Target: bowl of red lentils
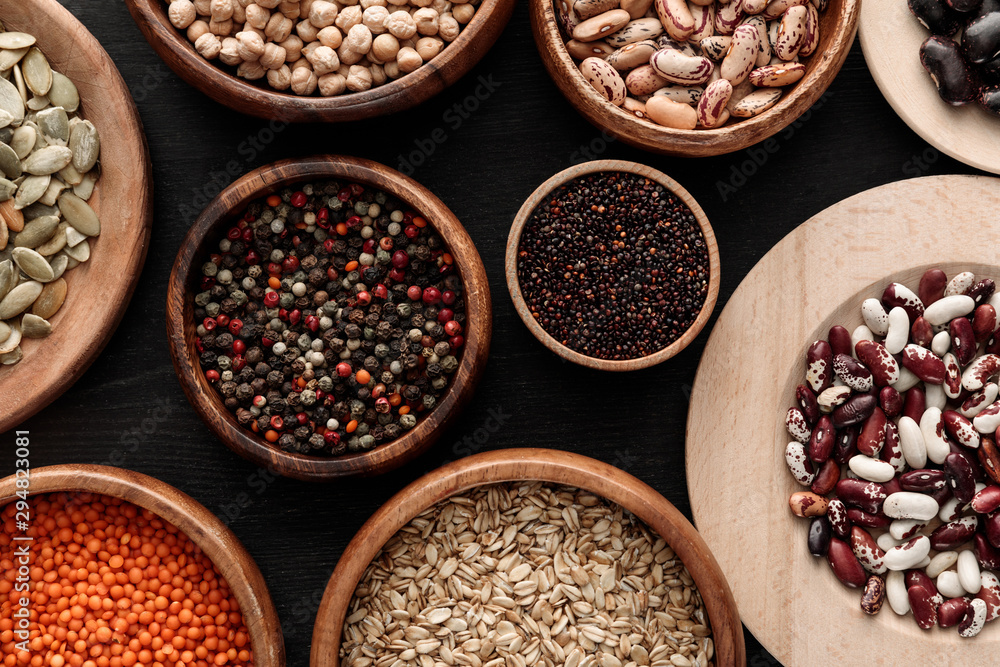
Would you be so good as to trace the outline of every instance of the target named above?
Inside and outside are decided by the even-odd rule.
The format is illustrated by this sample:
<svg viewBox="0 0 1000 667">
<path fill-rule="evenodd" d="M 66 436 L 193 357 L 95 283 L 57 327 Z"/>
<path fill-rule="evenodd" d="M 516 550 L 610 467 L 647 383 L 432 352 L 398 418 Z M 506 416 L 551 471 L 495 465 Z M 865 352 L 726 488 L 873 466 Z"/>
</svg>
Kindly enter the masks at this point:
<svg viewBox="0 0 1000 667">
<path fill-rule="evenodd" d="M 471 396 L 485 366 L 491 334 L 491 303 L 485 269 L 469 234 L 445 204 L 414 180 L 376 162 L 339 155 L 283 161 L 255 170 L 233 183 L 211 202 L 192 227 L 175 261 L 168 293 L 167 326 L 174 365 L 187 396 L 204 421 L 229 448 L 257 464 L 301 480 L 379 474 L 411 460 L 433 444 Z"/>
<path fill-rule="evenodd" d="M 390 3 L 340 3 L 321 0 L 126 0 L 126 5 L 150 45 L 181 78 L 216 101 L 242 113 L 285 122 L 348 122 L 401 111 L 422 103 L 463 77 L 490 49 L 510 19 L 516 0 L 406 0 Z"/>
<path fill-rule="evenodd" d="M 201 504 L 168 484 L 139 473 L 105 466 L 72 464 L 32 469 L 30 481 L 13 475 L 0 480 L 0 647 L 3 667 L 22 665 L 92 667 L 130 667 L 137 665 L 283 667 L 285 661 L 283 639 L 277 614 L 260 571 L 235 535 Z"/>
<path fill-rule="evenodd" d="M 639 163 L 616 160 L 599 160 L 580 164 L 559 172 L 539 186 L 518 211 L 509 234 L 505 260 L 508 289 L 518 314 L 534 336 L 558 356 L 589 368 L 614 371 L 636 370 L 659 364 L 684 350 L 701 332 L 714 310 L 720 283 L 719 253 L 713 230 L 702 208 L 680 184 L 661 172 Z"/>
</svg>

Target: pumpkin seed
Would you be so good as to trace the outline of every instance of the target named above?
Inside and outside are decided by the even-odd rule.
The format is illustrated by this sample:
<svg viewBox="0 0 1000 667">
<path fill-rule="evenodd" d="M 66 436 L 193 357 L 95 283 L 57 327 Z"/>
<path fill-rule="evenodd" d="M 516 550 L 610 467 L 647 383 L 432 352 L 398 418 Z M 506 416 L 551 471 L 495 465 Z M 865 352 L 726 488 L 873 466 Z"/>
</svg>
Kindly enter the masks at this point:
<svg viewBox="0 0 1000 667">
<path fill-rule="evenodd" d="M 16 86 L 12 83 L 4 79 L 0 79 L 0 109 L 7 112 L 13 118 L 12 125 L 19 126 L 24 120 L 25 109 L 24 102 Z"/>
<path fill-rule="evenodd" d="M 22 337 L 21 325 L 19 319 L 8 323 L 11 329 L 10 335 L 0 346 L 0 355 L 5 355 L 10 353 L 17 349 L 20 344 Z"/>
<path fill-rule="evenodd" d="M 72 247 L 66 247 L 62 250 L 70 259 L 74 259 L 81 263 L 88 261 L 90 256 L 90 247 L 89 242 L 86 240 Z"/>
<path fill-rule="evenodd" d="M 73 187 L 73 191 L 76 196 L 85 201 L 89 200 L 91 197 L 95 188 L 97 177 L 92 171 L 84 175 L 81 183 Z"/>
<path fill-rule="evenodd" d="M 80 173 L 86 173 L 96 164 L 100 151 L 100 139 L 99 134 L 94 125 L 89 121 L 83 121 L 74 127 L 69 138 L 69 147 L 72 151 L 72 164 Z"/>
<path fill-rule="evenodd" d="M 4 32 L 0 34 L 0 49 L 26 49 L 34 45 L 36 41 L 35 37 L 29 34 L 21 32 Z"/>
<path fill-rule="evenodd" d="M 51 266 L 41 254 L 34 250 L 28 248 L 21 247 L 13 249 L 12 258 L 17 265 L 29 278 L 43 283 L 48 282 L 54 279 L 54 273 Z"/>
<path fill-rule="evenodd" d="M 15 196 L 15 208 L 22 209 L 36 202 L 46 191 L 51 180 L 51 175 L 34 175 L 26 178 L 21 184 Z"/>
<path fill-rule="evenodd" d="M 51 105 L 47 96 L 38 96 L 36 95 L 27 101 L 26 107 L 31 111 L 38 112 L 45 109 Z"/>
<path fill-rule="evenodd" d="M 71 186 L 79 185 L 83 180 L 83 175 L 71 164 L 69 164 L 58 173 L 59 178 L 65 183 Z"/>
<path fill-rule="evenodd" d="M 0 128 L 7 128 L 13 121 L 13 117 L 7 111 L 0 110 Z"/>
<path fill-rule="evenodd" d="M 66 229 L 66 244 L 71 247 L 75 246 L 87 238 L 88 237 L 71 226 Z"/>
<path fill-rule="evenodd" d="M 63 255 L 67 257 L 67 266 L 66 270 L 68 271 L 73 269 L 77 267 L 80 263 L 77 259 L 71 257 L 63 253 Z"/>
<path fill-rule="evenodd" d="M 50 143 L 58 140 L 62 145 L 66 146 L 70 138 L 70 132 L 69 119 L 65 110 L 60 107 L 53 107 L 40 111 L 36 116 L 36 121 L 42 133 Z"/>
<path fill-rule="evenodd" d="M 0 53 L 0 71 L 5 71 L 10 69 L 19 62 L 28 51 L 28 47 L 16 49 L 3 49 Z"/>
<path fill-rule="evenodd" d="M 76 112 L 79 108 L 80 100 L 78 89 L 69 78 L 59 72 L 53 71 L 52 75 L 53 77 L 52 86 L 49 91 L 48 96 L 50 102 L 55 106 L 61 107 L 70 113 Z"/>
<path fill-rule="evenodd" d="M 11 259 L 7 259 L 0 262 L 0 300 L 7 295 L 11 289 L 15 286 L 18 280 L 18 273 Z"/>
<path fill-rule="evenodd" d="M 51 67 L 44 55 L 37 47 L 32 47 L 24 57 L 20 65 L 27 87 L 37 96 L 47 95 L 52 85 L 53 79 Z"/>
<path fill-rule="evenodd" d="M 9 145 L 11 140 L 13 136 L 13 128 L 9 127 L 0 128 L 0 142 L 4 143 Z"/>
<path fill-rule="evenodd" d="M 12 201 L 9 199 L 4 201 L 0 202 L 0 218 L 2 218 L 10 231 L 15 232 L 23 231 L 25 220 L 23 213 L 15 209 Z"/>
<path fill-rule="evenodd" d="M 29 221 L 42 216 L 54 216 L 58 217 L 60 214 L 59 210 L 54 206 L 48 206 L 38 202 L 26 207 L 22 212 L 25 221 Z"/>
<path fill-rule="evenodd" d="M 0 302 L 0 319 L 7 320 L 21 313 L 29 307 L 37 298 L 41 292 L 43 287 L 42 283 L 35 281 L 28 281 L 13 288 Z"/>
<path fill-rule="evenodd" d="M 67 243 L 66 238 L 66 229 L 70 227 L 63 221 L 59 226 L 51 238 L 43 244 L 34 249 L 42 256 L 48 257 L 60 252 L 65 248 Z"/>
<path fill-rule="evenodd" d="M 30 125 L 24 125 L 15 130 L 9 146 L 13 148 L 19 160 L 25 159 L 35 147 L 37 136 L 35 128 Z"/>
<path fill-rule="evenodd" d="M 100 232 L 100 222 L 98 216 L 86 201 L 72 193 L 64 192 L 58 199 L 59 209 L 69 224 L 87 236 L 97 236 Z M 76 257 L 71 252 L 70 257 Z"/>
<path fill-rule="evenodd" d="M 55 216 L 43 216 L 26 223 L 22 232 L 17 235 L 14 240 L 15 247 L 35 248 L 41 245 L 50 239 L 54 234 L 59 224 L 59 219 Z"/>
<path fill-rule="evenodd" d="M 14 83 L 18 92 L 18 96 L 20 97 L 22 106 L 27 104 L 28 97 L 28 93 L 21 69 L 21 65 L 16 65 L 11 69 L 14 77 Z"/>
<path fill-rule="evenodd" d="M 0 178 L 0 202 L 6 201 L 12 198 L 17 188 L 16 184 L 5 178 Z"/>
<path fill-rule="evenodd" d="M 18 347 L 8 353 L 4 354 L 0 354 L 0 364 L 7 366 L 19 363 L 23 358 L 23 353 L 20 347 Z"/>
<path fill-rule="evenodd" d="M 34 303 L 32 309 L 32 313 L 44 319 L 49 319 L 58 311 L 64 302 L 67 292 L 68 286 L 65 280 L 61 278 L 58 278 L 53 281 L 45 285 L 39 296 Z M 65 255 L 59 256 L 65 259 Z"/>
<path fill-rule="evenodd" d="M 47 337 L 51 332 L 52 328 L 50 323 L 45 319 L 31 313 L 26 313 L 22 319 L 22 334 L 24 338 L 34 339 Z"/>
<path fill-rule="evenodd" d="M 0 218 L 0 250 L 4 250 L 8 244 L 9 234 L 8 229 L 6 223 Z"/>
<path fill-rule="evenodd" d="M 57 178 L 53 178 L 44 195 L 39 199 L 39 203 L 47 205 L 54 205 L 56 202 L 59 195 L 70 186 Z"/>
<path fill-rule="evenodd" d="M 59 171 L 72 162 L 74 153 L 67 147 L 52 145 L 32 153 L 24 162 L 24 169 L 29 173 L 38 176 L 50 175 Z"/>
<path fill-rule="evenodd" d="M 0 322 L 0 344 L 7 340 L 11 333 L 11 327 L 5 322 Z"/>
<path fill-rule="evenodd" d="M 7 178 L 12 179 L 18 179 L 22 174 L 22 166 L 21 162 L 13 148 L 5 144 L 0 144 L 0 169 Z"/>
<path fill-rule="evenodd" d="M 64 253 L 60 253 L 54 256 L 56 257 L 50 259 L 50 265 L 52 266 L 54 275 L 54 280 L 57 280 L 62 277 L 66 270 L 69 258 Z"/>
</svg>

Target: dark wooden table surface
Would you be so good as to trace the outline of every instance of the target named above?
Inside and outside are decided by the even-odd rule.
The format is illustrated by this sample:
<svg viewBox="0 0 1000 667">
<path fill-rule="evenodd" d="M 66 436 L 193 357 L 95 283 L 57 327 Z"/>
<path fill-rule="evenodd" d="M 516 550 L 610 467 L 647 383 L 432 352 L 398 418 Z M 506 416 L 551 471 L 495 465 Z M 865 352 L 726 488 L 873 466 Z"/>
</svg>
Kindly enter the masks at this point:
<svg viewBox="0 0 1000 667">
<path fill-rule="evenodd" d="M 684 465 L 688 396 L 712 321 L 687 351 L 656 368 L 628 374 L 606 374 L 565 364 L 538 343 L 518 319 L 505 288 L 503 258 L 509 225 L 522 202 L 540 182 L 567 166 L 599 157 L 635 160 L 663 170 L 684 185 L 706 209 L 720 244 L 723 282 L 716 315 L 748 271 L 778 240 L 807 218 L 844 198 L 885 183 L 930 174 L 974 172 L 928 146 L 897 117 L 874 84 L 857 43 L 830 90 L 805 116 L 778 135 L 770 153 L 758 148 L 710 159 L 661 158 L 606 139 L 575 112 L 545 73 L 531 37 L 526 2 L 521 2 L 496 46 L 462 81 L 416 110 L 346 126 L 283 126 L 242 116 L 209 100 L 175 76 L 146 44 L 122 2 L 115 0 L 62 0 L 106 47 L 137 101 L 147 135 L 155 180 L 155 219 L 149 256 L 124 320 L 94 366 L 58 400 L 21 426 L 32 431 L 32 467 L 71 462 L 112 463 L 158 477 L 195 497 L 229 524 L 256 560 L 268 583 L 282 623 L 290 666 L 307 666 L 313 621 L 322 591 L 346 543 L 381 503 L 406 484 L 443 463 L 487 449 L 534 446 L 571 450 L 615 464 L 651 484 L 690 517 Z M 371 480 L 310 484 L 271 476 L 233 454 L 211 435 L 186 401 L 172 368 L 164 330 L 165 297 L 171 265 L 186 230 L 209 199 L 235 177 L 226 171 L 235 162 L 241 173 L 278 159 L 322 152 L 362 156 L 402 169 L 437 194 L 463 221 L 483 257 L 492 285 L 495 333 L 488 368 L 473 402 L 433 450 L 405 469 Z M 0 436 L 0 475 L 13 472 L 13 432 Z M 747 632 L 749 666 L 779 664 Z M 725 415 L 691 415 L 695 418 L 725 419 Z M 794 285 L 788 288 L 787 299 L 797 299 Z"/>
</svg>

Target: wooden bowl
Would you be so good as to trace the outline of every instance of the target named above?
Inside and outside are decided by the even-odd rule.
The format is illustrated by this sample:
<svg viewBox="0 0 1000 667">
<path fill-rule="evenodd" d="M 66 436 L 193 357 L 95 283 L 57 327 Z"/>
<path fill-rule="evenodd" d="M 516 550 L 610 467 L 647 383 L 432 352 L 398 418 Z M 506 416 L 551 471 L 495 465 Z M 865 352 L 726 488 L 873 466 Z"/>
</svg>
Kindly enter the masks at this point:
<svg viewBox="0 0 1000 667">
<path fill-rule="evenodd" d="M 685 349 L 698 335 L 709 319 L 716 303 L 720 285 L 720 264 L 718 247 L 713 230 L 704 211 L 689 192 L 669 176 L 650 167 L 629 161 L 615 160 L 597 160 L 570 167 L 556 174 L 540 185 L 522 205 L 515 217 L 508 238 L 505 259 L 505 269 L 508 288 L 516 310 L 533 335 L 550 350 L 567 360 L 589 368 L 612 371 L 630 371 L 649 367 L 663 362 Z M 517 275 L 517 254 L 522 232 L 534 210 L 558 187 L 581 176 L 598 172 L 626 172 L 646 177 L 658 183 L 681 199 L 694 214 L 703 234 L 709 259 L 709 285 L 704 305 L 694 323 L 678 340 L 652 355 L 629 360 L 608 360 L 587 356 L 565 346 L 548 333 L 532 316 L 521 292 Z"/>
<path fill-rule="evenodd" d="M 853 43 L 858 21 L 860 0 L 831 0 L 820 20 L 820 41 L 815 53 L 805 60 L 806 72 L 803 78 L 786 92 L 775 106 L 757 117 L 738 121 L 732 120 L 722 127 L 706 130 L 681 130 L 664 127 L 636 116 L 612 104 L 593 89 L 583 76 L 565 46 L 554 10 L 553 0 L 530 0 L 530 12 L 533 35 L 546 68 L 565 97 L 591 123 L 620 140 L 635 147 L 663 154 L 693 157 L 713 156 L 742 150 L 777 133 L 795 120 L 819 99 L 841 68 Z"/>
<path fill-rule="evenodd" d="M 733 591 L 748 629 L 777 660 L 786 665 L 856 664 L 893 665 L 994 665 L 1000 646 L 1000 625 L 990 624 L 974 640 L 962 639 L 955 628 L 920 630 L 912 616 L 898 617 L 886 605 L 875 618 L 860 610 L 860 590 L 842 586 L 825 559 L 811 556 L 806 547 L 809 521 L 794 516 L 787 505 L 790 494 L 805 489 L 794 481 L 783 459 L 788 440 L 783 415 L 794 402 L 794 389 L 805 378 L 805 350 L 812 341 L 826 337 L 830 326 L 840 324 L 850 329 L 862 323 L 860 305 L 864 298 L 880 296 L 887 283 L 897 280 L 915 288 L 925 269 L 936 266 L 952 276 L 964 269 L 995 280 L 1000 274 L 1000 265 L 990 245 L 971 242 L 993 223 L 994 212 L 982 202 L 1000 201 L 1000 179 L 977 176 L 935 176 L 896 182 L 855 195 L 828 208 L 794 229 L 758 262 L 730 298 L 707 343 L 691 395 L 687 433 L 686 466 L 691 504 L 696 524 L 733 584 Z M 720 503 L 720 488 L 732 500 Z"/>
<path fill-rule="evenodd" d="M 310 662 L 311 667 L 338 667 L 343 624 L 356 587 L 365 570 L 385 543 L 399 530 L 430 506 L 466 490 L 485 484 L 527 480 L 569 485 L 592 492 L 622 506 L 644 522 L 667 542 L 684 563 L 701 593 L 710 621 L 717 665 L 742 666 L 746 661 L 743 633 L 735 603 L 725 576 L 697 531 L 671 503 L 649 486 L 619 469 L 599 461 L 573 453 L 544 449 L 515 448 L 478 454 L 447 465 L 424 476 L 395 495 L 366 522 L 346 548 L 328 583 L 315 621 Z"/>
<path fill-rule="evenodd" d="M 263 577 L 252 558 L 235 535 L 211 512 L 197 501 L 174 487 L 159 480 L 133 471 L 106 466 L 82 464 L 67 464 L 31 469 L 30 494 L 87 492 L 115 497 L 149 510 L 175 526 L 189 537 L 210 559 L 226 580 L 239 605 L 249 632 L 255 666 L 260 667 L 285 667 L 285 652 L 280 623 Z M 15 475 L 0 480 L 0 507 L 18 499 Z"/>
<path fill-rule="evenodd" d="M 167 16 L 167 3 L 162 0 L 125 0 L 130 12 L 149 43 L 171 69 L 188 83 L 218 102 L 236 111 L 261 118 L 290 122 L 347 122 L 398 112 L 420 104 L 454 83 L 471 69 L 493 45 L 511 17 L 516 0 L 483 0 L 479 9 L 457 38 L 436 57 L 413 72 L 369 91 L 329 97 L 313 96 L 304 97 L 271 89 L 264 80 L 259 84 L 235 76 L 235 69 L 207 61 L 197 52 L 184 34 L 173 27 Z"/>
<path fill-rule="evenodd" d="M 91 240 L 92 259 L 65 274 L 68 292 L 64 305 L 52 319 L 53 333 L 47 338 L 22 342 L 24 359 L 16 365 L 0 367 L 0 433 L 9 430 L 49 404 L 79 379 L 110 339 L 122 317 L 133 292 L 147 252 L 152 219 L 152 191 L 151 168 L 140 120 L 129 92 L 109 56 L 86 28 L 55 0 L 0 0 L 0 19 L 8 30 L 26 31 L 36 36 L 38 45 L 54 68 L 70 78 L 80 91 L 81 114 L 95 125 L 101 135 L 101 175 L 90 203 L 101 219 L 101 236 Z"/>
<path fill-rule="evenodd" d="M 468 401 L 484 370 L 491 337 L 492 317 L 489 287 L 484 265 L 468 233 L 448 207 L 423 186 L 393 169 L 365 159 L 340 156 L 321 156 L 281 161 L 257 169 L 236 180 L 211 201 L 192 226 L 181 247 L 172 270 L 167 299 L 167 330 L 174 366 L 187 397 L 210 429 L 233 451 L 260 466 L 269 467 L 286 476 L 306 480 L 321 480 L 344 476 L 380 474 L 408 462 L 431 446 Z M 381 189 L 419 211 L 438 232 L 450 250 L 464 284 L 466 307 L 465 345 L 450 384 L 434 409 L 421 418 L 416 426 L 398 439 L 365 452 L 351 453 L 338 457 L 322 457 L 286 452 L 239 425 L 205 377 L 198 358 L 193 303 L 202 264 L 234 219 L 238 218 L 249 203 L 291 184 L 322 179 L 342 179 Z"/>
</svg>

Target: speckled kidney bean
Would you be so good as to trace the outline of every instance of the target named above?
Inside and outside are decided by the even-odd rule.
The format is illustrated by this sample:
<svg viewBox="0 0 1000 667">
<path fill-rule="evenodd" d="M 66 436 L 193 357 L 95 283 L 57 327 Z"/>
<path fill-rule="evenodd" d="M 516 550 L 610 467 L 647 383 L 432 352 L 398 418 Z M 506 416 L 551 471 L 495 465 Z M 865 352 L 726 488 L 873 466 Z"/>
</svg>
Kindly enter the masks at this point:
<svg viewBox="0 0 1000 667">
<path fill-rule="evenodd" d="M 853 526 L 851 532 L 851 546 L 853 553 L 865 570 L 873 574 L 884 574 L 887 570 L 884 561 L 885 552 L 879 547 L 869 532 L 858 526 Z"/>
<path fill-rule="evenodd" d="M 864 422 L 857 441 L 857 447 L 859 454 L 869 457 L 877 457 L 881 451 L 885 443 L 885 428 L 887 421 L 885 414 L 880 407 L 875 407 L 870 415 Z"/>
<path fill-rule="evenodd" d="M 886 421 L 885 436 L 885 445 L 881 453 L 881 459 L 893 467 L 897 474 L 901 474 L 906 470 L 907 464 L 902 450 L 898 427 L 892 420 Z"/>
<path fill-rule="evenodd" d="M 923 493 L 927 493 L 941 489 L 945 487 L 947 483 L 946 475 L 943 471 L 935 469 L 915 469 L 900 475 L 899 480 L 900 485 L 903 490 Z"/>
<path fill-rule="evenodd" d="M 967 319 L 963 317 L 952 319 L 949 325 L 949 331 L 951 338 L 951 348 L 961 366 L 967 365 L 975 356 L 977 349 L 975 337 L 971 322 Z"/>
<path fill-rule="evenodd" d="M 694 19 L 688 6 L 684 0 L 654 0 L 656 13 L 670 37 L 676 40 L 685 40 L 695 31 Z"/>
<path fill-rule="evenodd" d="M 986 514 L 991 513 L 1000 508 L 1000 486 L 994 485 L 990 485 L 981 490 L 976 493 L 971 501 L 971 508 L 976 512 L 980 514 Z"/>
<path fill-rule="evenodd" d="M 907 591 L 910 608 L 919 627 L 926 630 L 932 628 L 937 622 L 937 606 L 933 603 L 931 594 L 927 589 L 921 586 L 916 585 L 908 587 Z"/>
<path fill-rule="evenodd" d="M 796 407 L 791 407 L 786 414 L 786 429 L 791 436 L 798 441 L 804 444 L 808 443 L 812 432 L 802 411 Z"/>
<path fill-rule="evenodd" d="M 872 374 L 867 367 L 852 356 L 840 353 L 834 356 L 832 366 L 834 372 L 847 386 L 855 391 L 863 393 L 870 391 L 874 385 Z"/>
<path fill-rule="evenodd" d="M 887 286 L 882 295 L 881 300 L 886 308 L 901 307 L 906 310 L 910 318 L 911 322 L 924 313 L 924 304 L 914 292 L 902 284 L 893 282 Z"/>
<path fill-rule="evenodd" d="M 988 303 L 991 299 L 995 292 L 996 286 L 994 280 L 985 278 L 975 283 L 968 293 L 968 296 L 972 297 L 974 302 L 977 306 Z"/>
<path fill-rule="evenodd" d="M 820 408 L 816 396 L 808 386 L 799 384 L 796 388 L 796 401 L 808 424 L 812 425 L 816 423 L 820 415 Z"/>
<path fill-rule="evenodd" d="M 899 378 L 899 367 L 897 362 L 880 342 L 861 340 L 855 346 L 855 352 L 858 358 L 872 373 L 874 384 L 879 387 L 891 385 Z"/>
<path fill-rule="evenodd" d="M 912 387 L 906 393 L 904 399 L 903 415 L 909 417 L 918 423 L 926 407 L 925 392 L 919 387 Z"/>
<path fill-rule="evenodd" d="M 995 401 L 1000 392 L 1000 388 L 996 383 L 990 382 L 985 385 L 983 389 L 968 396 L 959 408 L 958 412 L 967 419 L 974 419 L 978 414 Z"/>
<path fill-rule="evenodd" d="M 852 394 L 850 387 L 844 386 L 833 386 L 827 388 L 817 396 L 817 403 L 822 413 L 827 414 L 832 413 L 835 408 L 843 404 Z"/>
<path fill-rule="evenodd" d="M 979 446 L 980 440 L 980 435 L 973 426 L 972 422 L 955 410 L 945 410 L 942 414 L 942 420 L 944 427 L 948 434 L 960 444 L 969 448 L 975 448 Z"/>
<path fill-rule="evenodd" d="M 796 516 L 805 517 L 811 517 L 825 515 L 829 502 L 827 498 L 811 492 L 804 491 L 800 491 L 792 494 L 789 499 L 789 505 L 792 511 Z"/>
<path fill-rule="evenodd" d="M 885 599 L 886 589 L 884 581 L 881 576 L 874 574 L 868 577 L 861 599 L 860 605 L 863 612 L 869 615 L 876 615 L 881 609 Z"/>
<path fill-rule="evenodd" d="M 977 343 L 982 343 L 988 340 L 997 328 L 997 319 L 996 310 L 992 304 L 986 304 L 978 305 L 973 315 L 972 328 L 974 336 Z"/>
<path fill-rule="evenodd" d="M 985 625 L 987 614 L 987 605 L 982 599 L 973 599 L 970 604 L 970 608 L 959 625 L 959 635 L 964 638 L 972 638 L 979 634 Z"/>
<path fill-rule="evenodd" d="M 910 332 L 910 337 L 915 345 L 927 348 L 931 347 L 934 333 L 932 327 L 922 315 L 913 321 Z"/>
<path fill-rule="evenodd" d="M 833 533 L 842 539 L 847 540 L 850 535 L 851 525 L 847 513 L 847 508 L 839 498 L 834 498 L 829 501 L 826 515 L 830 523 Z"/>
<path fill-rule="evenodd" d="M 731 82 L 723 77 L 708 84 L 698 103 L 696 108 L 699 125 L 705 128 L 711 128 L 720 124 L 724 112 L 733 92 L 733 87 Z"/>
<path fill-rule="evenodd" d="M 975 494 L 976 487 L 975 474 L 967 459 L 957 453 L 950 453 L 945 459 L 943 467 L 953 494 L 960 503 L 967 503 L 971 501 Z"/>
<path fill-rule="evenodd" d="M 974 536 L 974 550 L 977 558 L 981 566 L 986 569 L 993 570 L 1000 569 L 1000 554 L 998 554 L 997 549 L 991 545 L 985 535 L 978 533 Z"/>
<path fill-rule="evenodd" d="M 945 379 L 945 365 L 942 359 L 926 348 L 915 344 L 909 344 L 903 347 L 901 361 L 903 366 L 915 374 L 920 380 L 932 384 L 942 384 Z"/>
<path fill-rule="evenodd" d="M 714 69 L 714 65 L 710 59 L 699 56 L 691 56 L 671 48 L 667 48 L 657 51 L 650 59 L 650 64 L 659 75 L 670 82 L 685 85 L 700 85 L 708 81 Z"/>
<path fill-rule="evenodd" d="M 993 482 L 1000 483 L 1000 453 L 994 439 L 983 435 L 980 440 L 980 446 L 977 453 L 980 463 L 985 473 Z"/>
<path fill-rule="evenodd" d="M 903 397 L 895 388 L 887 386 L 882 388 L 879 393 L 879 403 L 886 417 L 893 420 L 901 414 L 903 406 Z"/>
<path fill-rule="evenodd" d="M 970 604 L 968 599 L 964 597 L 958 597 L 947 600 L 939 606 L 937 611 L 939 627 L 946 628 L 954 626 L 961 622 L 970 608 Z"/>
<path fill-rule="evenodd" d="M 619 9 L 614 9 L 580 22 L 572 31 L 572 38 L 581 42 L 589 42 L 604 38 L 616 32 L 627 24 L 631 19 L 627 11 Z"/>
<path fill-rule="evenodd" d="M 722 77 L 729 80 L 734 86 L 745 80 L 755 65 L 759 47 L 759 37 L 757 28 L 751 25 L 740 25 L 734 31 L 731 38 L 731 44 L 720 67 L 720 73 Z"/>
<path fill-rule="evenodd" d="M 930 536 L 931 547 L 937 551 L 949 551 L 965 544 L 974 536 L 978 526 L 978 516 L 968 516 L 943 524 L 934 530 Z"/>
<path fill-rule="evenodd" d="M 834 573 L 841 582 L 850 587 L 855 588 L 864 586 L 867 580 L 867 574 L 850 547 L 845 541 L 835 537 L 831 537 L 827 553 L 828 561 Z"/>
<path fill-rule="evenodd" d="M 993 572 L 981 572 L 981 586 L 980 590 L 975 597 L 981 600 L 986 604 L 987 612 L 986 621 L 988 622 L 1000 617 L 1000 583 L 994 573 Z"/>
<path fill-rule="evenodd" d="M 807 454 L 803 444 L 796 441 L 792 441 L 786 446 L 785 453 L 786 464 L 796 481 L 803 486 L 810 486 L 815 478 L 814 468 Z"/>
<path fill-rule="evenodd" d="M 869 394 L 855 394 L 833 411 L 833 423 L 836 428 L 840 428 L 862 422 L 872 414 L 877 405 L 877 399 L 873 396 Z"/>
<path fill-rule="evenodd" d="M 836 493 L 838 497 L 844 504 L 859 508 L 873 514 L 880 511 L 887 496 L 883 484 L 850 478 L 843 478 L 836 484 Z"/>
<path fill-rule="evenodd" d="M 977 358 L 966 368 L 961 377 L 961 386 L 966 390 L 972 392 L 978 391 L 983 388 L 986 382 L 1000 371 L 1000 356 L 993 354 L 986 354 Z"/>
<path fill-rule="evenodd" d="M 850 507 L 847 511 L 849 520 L 852 524 L 874 529 L 884 529 L 889 527 L 891 523 L 890 519 L 880 512 L 874 513 L 870 513 L 856 507 Z"/>
</svg>

